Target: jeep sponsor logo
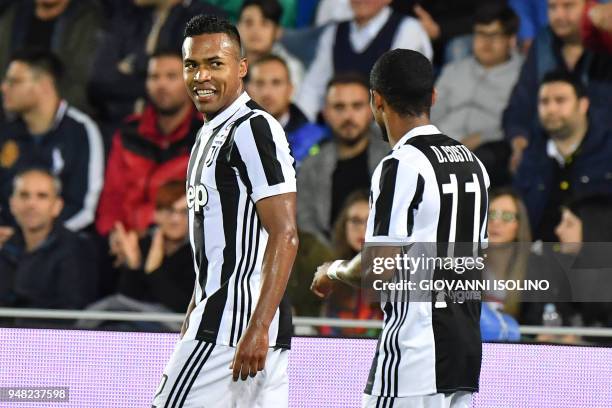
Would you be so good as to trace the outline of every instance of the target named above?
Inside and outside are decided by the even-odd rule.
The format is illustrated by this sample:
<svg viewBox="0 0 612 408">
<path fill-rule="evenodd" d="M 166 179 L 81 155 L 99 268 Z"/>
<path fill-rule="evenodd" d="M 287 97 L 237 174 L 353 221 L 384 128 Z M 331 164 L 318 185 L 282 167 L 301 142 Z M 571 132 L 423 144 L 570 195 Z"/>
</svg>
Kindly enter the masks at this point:
<svg viewBox="0 0 612 408">
<path fill-rule="evenodd" d="M 201 184 L 196 186 L 190 185 L 187 191 L 187 198 L 188 208 L 191 209 L 193 208 L 196 213 L 201 212 L 201 209 L 207 205 L 208 199 L 208 192 L 205 186 Z"/>
</svg>

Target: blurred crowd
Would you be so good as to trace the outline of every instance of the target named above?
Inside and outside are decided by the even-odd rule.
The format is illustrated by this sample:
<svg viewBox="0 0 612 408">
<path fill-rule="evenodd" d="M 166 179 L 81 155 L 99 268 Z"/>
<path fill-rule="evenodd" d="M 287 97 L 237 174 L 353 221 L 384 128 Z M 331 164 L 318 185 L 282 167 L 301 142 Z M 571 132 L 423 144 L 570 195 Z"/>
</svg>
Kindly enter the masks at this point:
<svg viewBox="0 0 612 408">
<path fill-rule="evenodd" d="M 378 56 L 392 48 L 416 49 L 433 62 L 437 76 L 437 96 L 430 115 L 433 124 L 474 151 L 488 169 L 492 184 L 488 222 L 490 242 L 499 244 L 490 272 L 506 280 L 529 276 L 537 250 L 517 251 L 510 243 L 555 242 L 561 243 L 612 242 L 612 2 L 587 0 L 9 0 L 0 0 L 0 64 L 2 107 L 0 114 L 0 307 L 184 312 L 191 297 L 195 277 L 189 244 L 184 181 L 189 153 L 204 118 L 196 111 L 183 82 L 181 47 L 186 21 L 201 12 L 226 17 L 237 24 L 249 70 L 245 88 L 251 97 L 282 124 L 297 165 L 300 248 L 288 288 L 296 315 L 367 319 L 381 318 L 380 308 L 362 298 L 360 291 L 339 285 L 334 300 L 321 301 L 308 291 L 314 270 L 324 261 L 353 258 L 364 246 L 370 177 L 379 160 L 390 151 L 373 122 L 369 101 L 368 74 Z M 612 308 L 606 303 L 555 304 L 563 325 L 612 326 Z M 524 304 L 516 295 L 490 294 L 490 299 L 521 323 L 542 325 L 544 304 Z M 322 335 L 368 335 L 366 330 L 321 328 Z M 558 249 L 578 256 L 585 246 Z M 138 323 L 139 327 L 155 329 L 155 325 Z M 92 328 L 87 321 L 75 324 Z"/>
</svg>

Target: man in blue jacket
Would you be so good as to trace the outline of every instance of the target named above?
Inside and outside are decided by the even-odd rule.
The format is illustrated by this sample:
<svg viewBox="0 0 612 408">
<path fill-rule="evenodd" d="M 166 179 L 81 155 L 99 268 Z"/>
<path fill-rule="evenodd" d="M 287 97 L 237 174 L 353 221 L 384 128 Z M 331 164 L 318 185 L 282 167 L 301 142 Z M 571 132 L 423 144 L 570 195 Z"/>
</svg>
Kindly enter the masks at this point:
<svg viewBox="0 0 612 408">
<path fill-rule="evenodd" d="M 612 194 L 612 131 L 606 127 L 606 121 L 599 119 L 593 112 L 589 113 L 589 102 L 584 86 L 574 77 L 564 71 L 554 71 L 544 76 L 538 95 L 538 112 L 540 125 L 533 130 L 531 141 L 524 154 L 515 177 L 515 186 L 521 193 L 527 208 L 535 239 L 557 242 L 554 230 L 560 219 L 560 206 L 580 196 L 596 194 Z"/>
<path fill-rule="evenodd" d="M 81 230 L 92 224 L 103 180 L 104 153 L 101 136 L 97 126 L 87 115 L 69 105 L 58 93 L 58 84 L 62 76 L 62 65 L 58 58 L 48 51 L 25 51 L 14 55 L 2 83 L 2 101 L 5 110 L 15 117 L 14 121 L 0 126 L 0 225 L 15 223 L 8 209 L 8 199 L 12 191 L 12 181 L 16 173 L 26 168 L 37 167 L 46 169 L 59 178 L 64 186 L 62 194 L 64 206 L 59 219 L 67 228 L 74 231 Z"/>
<path fill-rule="evenodd" d="M 581 22 L 585 6 L 585 0 L 548 0 L 549 25 L 541 30 L 533 42 L 526 59 L 503 116 L 502 124 L 506 139 L 512 144 L 513 152 L 510 166 L 515 169 L 525 148 L 530 143 L 532 136 L 529 131 L 537 120 L 537 90 L 544 75 L 552 70 L 564 70 L 573 74 L 585 84 L 592 112 L 599 111 L 603 114 L 612 114 L 612 55 L 590 51 L 583 46 L 580 30 Z"/>
</svg>

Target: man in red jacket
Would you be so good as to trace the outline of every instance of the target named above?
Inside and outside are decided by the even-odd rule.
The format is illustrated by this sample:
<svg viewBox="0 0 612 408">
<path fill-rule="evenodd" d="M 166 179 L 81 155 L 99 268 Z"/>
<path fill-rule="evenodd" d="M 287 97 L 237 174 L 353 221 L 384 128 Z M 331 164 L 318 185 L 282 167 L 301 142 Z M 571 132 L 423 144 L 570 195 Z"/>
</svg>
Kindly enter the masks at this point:
<svg viewBox="0 0 612 408">
<path fill-rule="evenodd" d="M 145 108 L 142 114 L 129 116 L 119 130 L 114 135 L 96 221 L 97 231 L 103 235 L 107 235 L 117 228 L 123 228 L 141 233 L 152 223 L 157 189 L 167 181 L 184 179 L 186 173 L 190 150 L 194 142 L 198 130 L 202 124 L 202 116 L 194 109 L 184 86 L 182 76 L 182 56 L 177 52 L 162 51 L 153 55 L 149 62 L 146 86 L 150 103 Z"/>
</svg>

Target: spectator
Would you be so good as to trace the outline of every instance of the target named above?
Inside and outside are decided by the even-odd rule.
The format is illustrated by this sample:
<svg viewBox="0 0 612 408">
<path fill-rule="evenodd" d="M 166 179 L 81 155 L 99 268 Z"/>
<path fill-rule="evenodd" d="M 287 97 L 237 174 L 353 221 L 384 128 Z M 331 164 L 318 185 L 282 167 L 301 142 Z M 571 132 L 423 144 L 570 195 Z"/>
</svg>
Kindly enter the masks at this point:
<svg viewBox="0 0 612 408">
<path fill-rule="evenodd" d="M 611 209 L 612 200 L 609 195 L 587 195 L 568 202 L 562 209 L 562 214 L 559 224 L 554 228 L 560 243 L 552 260 L 547 261 L 552 272 L 553 279 L 559 280 L 559 276 L 568 278 L 567 286 L 570 288 L 573 302 L 569 302 L 568 296 L 558 296 L 550 301 L 561 316 L 563 326 L 579 326 L 612 327 L 612 308 L 608 300 L 612 288 L 609 277 L 611 272 L 610 243 L 612 239 Z M 541 325 L 544 308 L 544 302 L 524 304 L 523 319 L 526 324 Z M 570 343 L 593 341 L 600 343 L 611 342 L 606 338 L 589 338 L 581 339 L 575 335 L 552 335 L 546 334 L 537 336 L 538 341 Z M 542 277 L 543 265 L 537 265 L 538 278 Z"/>
<path fill-rule="evenodd" d="M 90 114 L 92 109 L 87 98 L 86 85 L 103 20 L 103 16 L 98 3 L 92 0 L 16 0 L 0 17 L 0 72 L 5 72 L 10 62 L 11 54 L 23 48 L 37 48 L 52 52 L 57 55 L 65 67 L 66 74 L 58 86 L 61 94 L 70 104 Z"/>
<path fill-rule="evenodd" d="M 193 291 L 193 264 L 189 242 L 187 238 L 188 230 L 187 204 L 185 196 L 185 180 L 167 182 L 157 190 L 155 215 L 156 229 L 151 233 L 140 239 L 134 231 L 126 231 L 120 227 L 118 231 L 118 256 L 120 264 L 120 275 L 117 293 L 99 301 L 87 308 L 91 310 L 116 310 L 148 312 L 172 312 L 181 313 L 186 310 Z M 80 327 L 93 327 L 99 324 L 81 322 Z"/>
<path fill-rule="evenodd" d="M 539 32 L 548 25 L 548 7 L 547 0 L 509 0 L 509 4 L 514 10 L 518 16 L 520 23 L 518 33 L 518 40 L 523 54 L 527 54 L 533 41 Z"/>
<path fill-rule="evenodd" d="M 582 36 L 585 46 L 596 51 L 606 52 L 612 54 L 612 3 L 600 4 L 594 1 L 589 1 L 582 19 Z"/>
<path fill-rule="evenodd" d="M 134 115 L 127 118 L 124 124 L 114 135 L 96 222 L 97 231 L 105 236 L 119 224 L 127 230 L 135 230 L 141 234 L 153 223 L 156 196 L 158 188 L 169 180 L 183 179 L 186 173 L 190 150 L 194 142 L 198 131 L 202 124 L 201 117 L 195 110 L 184 85 L 182 75 L 183 65 L 181 55 L 173 51 L 159 51 L 150 57 L 146 84 L 149 103 L 142 114 Z"/>
<path fill-rule="evenodd" d="M 402 48 L 417 50 L 431 59 L 432 51 L 428 37 L 418 20 L 411 17 L 404 17 L 394 12 L 388 6 L 391 0 L 375 0 L 367 1 L 351 0 L 351 7 L 355 16 L 353 20 L 330 25 L 320 36 L 315 59 L 308 70 L 297 97 L 297 103 L 311 120 L 315 119 L 324 102 L 326 84 L 334 75 L 353 71 L 369 78 L 369 73 L 377 58 L 389 49 Z"/>
<path fill-rule="evenodd" d="M 242 5 L 237 26 L 240 34 L 245 55 L 250 65 L 256 62 L 261 58 L 271 54 L 277 55 L 284 60 L 289 70 L 291 81 L 294 88 L 296 88 L 302 83 L 304 72 L 304 68 L 301 62 L 289 53 L 278 41 L 282 35 L 283 30 L 280 26 L 280 20 L 282 13 L 282 7 L 277 0 L 245 0 Z"/>
<path fill-rule="evenodd" d="M 612 131 L 606 125 L 588 115 L 589 100 L 582 84 L 566 72 L 559 71 L 546 74 L 539 89 L 538 109 L 540 125 L 533 133 L 533 137 L 515 176 L 515 185 L 525 201 L 535 239 L 553 242 L 557 241 L 553 230 L 560 220 L 560 206 L 580 195 L 612 192 Z"/>
<path fill-rule="evenodd" d="M 354 16 L 353 10 L 351 9 L 350 0 L 320 0 L 316 11 L 315 24 L 317 26 L 322 26 L 331 23 L 337 23 L 346 20 L 351 20 Z"/>
<path fill-rule="evenodd" d="M 506 138 L 511 142 L 512 150 L 511 167 L 516 170 L 523 152 L 531 140 L 530 130 L 536 121 L 538 98 L 537 92 L 540 83 L 545 74 L 553 70 L 565 70 L 573 74 L 586 85 L 593 115 L 597 111 L 605 117 L 609 117 L 612 112 L 612 56 L 585 50 L 582 44 L 580 32 L 580 25 L 585 5 L 585 0 L 548 0 L 548 14 L 550 25 L 539 33 L 528 54 L 503 116 L 503 125 Z"/>
<path fill-rule="evenodd" d="M 517 193 L 508 188 L 502 188 L 493 192 L 490 197 L 488 219 L 488 228 L 489 246 L 487 250 L 487 266 L 486 273 L 489 279 L 504 280 L 520 280 L 525 279 L 531 243 L 531 231 L 526 208 Z M 515 317 L 519 317 L 520 299 L 518 290 L 507 293 L 499 292 L 491 292 L 485 293 L 486 300 L 503 303 L 503 311 Z"/>
<path fill-rule="evenodd" d="M 576 301 L 573 305 L 582 325 L 612 327 L 612 306 L 609 302 L 603 303 L 602 300 L 608 300 L 612 289 L 610 278 L 612 259 L 610 251 L 610 244 L 612 240 L 612 195 L 593 195 L 582 197 L 573 201 L 563 208 L 561 220 L 554 230 L 561 244 L 561 252 L 573 254 L 576 258 L 572 266 L 571 275 L 573 282 L 572 287 Z"/>
<path fill-rule="evenodd" d="M 480 5 L 492 2 L 483 0 L 458 0 L 454 1 L 440 0 L 415 0 L 411 1 L 401 0 L 393 0 L 392 5 L 397 11 L 416 16 L 422 25 L 431 41 L 434 49 L 434 62 L 436 66 L 463 58 L 470 54 L 471 42 L 470 36 L 474 22 L 474 14 Z"/>
<path fill-rule="evenodd" d="M 213 4 L 223 9 L 229 16 L 230 21 L 233 23 L 238 22 L 244 0 L 199 0 Z M 303 0 L 279 0 L 283 12 L 279 23 L 284 27 L 294 27 L 297 16 L 296 17 L 297 9 L 297 2 Z"/>
<path fill-rule="evenodd" d="M 178 0 L 133 0 L 133 4 L 117 10 L 97 50 L 92 74 L 90 79 L 89 90 L 105 126 L 113 131 L 123 118 L 141 110 L 146 94 L 145 84 L 147 76 L 148 63 L 150 56 L 160 49 L 181 51 L 184 27 L 190 18 L 198 14 L 222 14 L 220 10 L 210 5 L 195 1 L 185 2 Z"/>
<path fill-rule="evenodd" d="M 362 250 L 365 240 L 366 226 L 369 213 L 369 196 L 367 190 L 357 190 L 347 197 L 346 202 L 339 215 L 334 227 L 333 242 L 336 259 L 352 259 Z M 379 305 L 368 302 L 362 294 L 361 289 L 352 287 L 339 282 L 334 282 L 333 290 L 337 295 L 326 300 L 323 313 L 325 317 L 368 320 L 375 319 L 382 319 L 382 311 Z M 363 329 L 336 329 L 329 327 L 321 327 L 321 334 L 338 336 L 365 335 L 373 336 L 377 333 Z"/>
<path fill-rule="evenodd" d="M 331 80 L 328 87 L 324 116 L 333 136 L 333 142 L 324 144 L 317 155 L 305 158 L 297 178 L 298 188 L 298 226 L 304 231 L 313 233 L 320 241 L 330 243 L 331 229 L 347 197 L 355 190 L 369 188 L 371 175 L 381 158 L 387 154 L 389 147 L 374 135 L 372 115 L 369 105 L 369 88 L 367 82 L 361 76 L 348 75 L 338 76 Z"/>
<path fill-rule="evenodd" d="M 516 53 L 516 33 L 518 22 L 516 15 L 509 7 L 493 3 L 479 8 L 475 17 L 473 48 L 473 56 L 446 65 L 437 81 L 436 88 L 438 95 L 436 103 L 432 108 L 432 120 L 438 123 L 439 128 L 448 134 L 456 135 L 463 144 L 473 150 L 483 143 L 502 140 L 501 116 L 520 69 L 521 59 Z"/>
<path fill-rule="evenodd" d="M 494 2 L 481 6 L 477 11 L 475 17 L 473 44 L 473 55 L 446 65 L 437 81 L 436 88 L 438 95 L 437 102 L 432 108 L 431 117 L 445 133 L 458 136 L 461 142 L 476 153 L 490 173 L 492 187 L 509 183 L 508 164 L 510 149 L 503 137 L 501 126 L 501 117 L 519 73 L 522 60 L 516 52 L 516 36 L 518 21 L 513 11 L 506 5 Z"/>
<path fill-rule="evenodd" d="M 0 306 L 63 309 L 81 309 L 96 297 L 97 266 L 91 245 L 77 234 L 66 229 L 57 220 L 62 210 L 63 202 L 61 198 L 61 181 L 45 169 L 29 169 L 17 174 L 14 180 L 14 189 L 10 199 L 11 210 L 18 224 L 18 230 L 5 244 L 0 251 L 0 295 Z"/>
<path fill-rule="evenodd" d="M 289 144 L 297 165 L 308 155 L 312 148 L 328 136 L 323 127 L 310 123 L 304 114 L 295 104 L 291 103 L 291 98 L 294 88 L 291 83 L 289 70 L 285 61 L 280 57 L 273 55 L 269 55 L 249 65 L 249 80 L 247 86 L 249 95 L 267 111 L 275 117 L 283 127 L 286 133 Z"/>
<path fill-rule="evenodd" d="M 46 51 L 24 51 L 14 55 L 2 83 L 3 103 L 6 110 L 18 117 L 15 121 L 0 127 L 0 207 L 7 209 L 6 201 L 10 195 L 14 176 L 21 169 L 34 166 L 48 169 L 62 181 L 63 209 L 58 219 L 69 229 L 75 231 L 84 229 L 93 223 L 102 183 L 104 160 L 102 140 L 97 126 L 87 115 L 72 107 L 59 95 L 57 86 L 62 76 L 61 62 L 52 54 Z M 6 210 L 1 212 L 2 223 L 12 223 L 12 219 Z"/>
</svg>

